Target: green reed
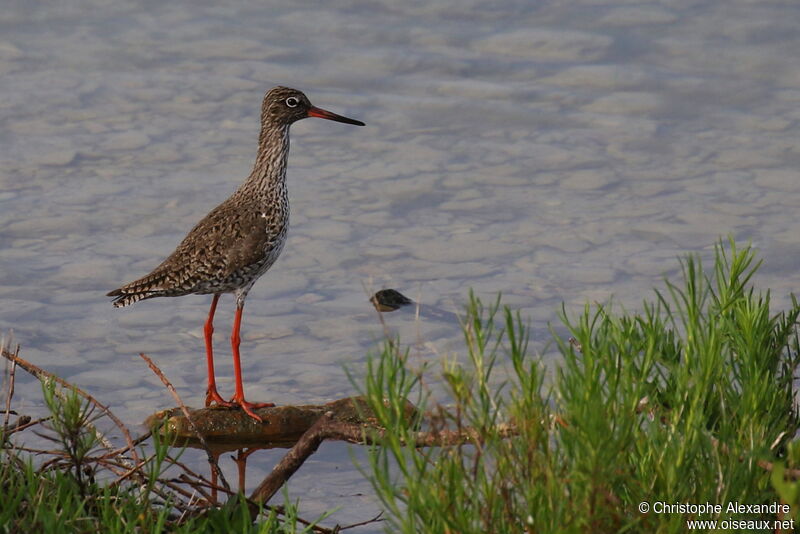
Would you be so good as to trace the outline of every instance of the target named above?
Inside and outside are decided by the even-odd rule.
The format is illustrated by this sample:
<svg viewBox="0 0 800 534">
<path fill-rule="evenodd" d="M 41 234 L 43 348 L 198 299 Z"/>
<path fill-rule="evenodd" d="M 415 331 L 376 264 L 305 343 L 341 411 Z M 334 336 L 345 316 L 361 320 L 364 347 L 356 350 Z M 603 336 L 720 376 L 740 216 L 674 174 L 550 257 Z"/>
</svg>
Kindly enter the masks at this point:
<svg viewBox="0 0 800 534">
<path fill-rule="evenodd" d="M 389 516 L 389 531 L 410 533 L 685 532 L 690 519 L 783 519 L 774 514 L 730 511 L 729 504 L 797 503 L 800 490 L 792 479 L 769 471 L 800 464 L 800 448 L 790 444 L 799 427 L 792 380 L 799 362 L 796 324 L 800 308 L 793 298 L 790 311 L 771 312 L 769 291 L 757 292 L 750 283 L 759 265 L 751 248 L 740 249 L 732 242 L 716 246 L 714 267 L 707 273 L 694 255 L 681 260 L 682 275 L 632 313 L 606 305 L 589 305 L 575 318 L 564 309 L 560 317 L 573 338 L 553 337 L 561 355 L 553 372 L 527 350 L 529 331 L 519 314 L 501 306 L 499 299 L 487 306 L 471 294 L 464 319 L 465 355 L 416 370 L 396 339 L 386 342 L 381 353 L 370 359 L 363 389 L 381 425 L 387 429 L 384 441 L 371 449 L 368 474 Z M 454 446 L 415 447 L 418 432 L 462 431 L 474 437 Z M 721 504 L 719 513 L 657 513 L 658 503 Z M 402 401 L 410 397 L 427 417 L 403 417 Z M 438 387 L 450 401 L 439 405 L 429 400 Z M 787 459 L 787 450 L 798 451 Z"/>
</svg>

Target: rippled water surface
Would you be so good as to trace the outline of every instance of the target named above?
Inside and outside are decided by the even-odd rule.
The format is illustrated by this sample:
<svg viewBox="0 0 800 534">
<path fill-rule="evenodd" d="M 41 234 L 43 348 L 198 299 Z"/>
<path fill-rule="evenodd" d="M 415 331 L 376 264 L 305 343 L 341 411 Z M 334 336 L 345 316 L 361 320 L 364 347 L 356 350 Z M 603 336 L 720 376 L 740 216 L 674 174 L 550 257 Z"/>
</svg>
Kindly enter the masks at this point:
<svg viewBox="0 0 800 534">
<path fill-rule="evenodd" d="M 152 300 L 115 311 L 104 293 L 153 269 L 205 213 L 229 195 L 249 173 L 255 153 L 261 97 L 276 83 L 304 89 L 314 104 L 367 122 L 366 129 L 312 119 L 294 125 L 288 175 L 292 208 L 291 235 L 280 260 L 256 285 L 247 300 L 242 345 L 247 396 L 286 404 L 324 402 L 353 393 L 342 366 L 358 370 L 382 331 L 366 300 L 371 291 L 392 286 L 424 304 L 459 311 L 469 288 L 488 298 L 502 290 L 505 302 L 524 311 L 541 343 L 562 302 L 576 314 L 584 302 L 614 298 L 632 309 L 663 276 L 677 271 L 676 257 L 691 250 L 709 260 L 712 243 L 727 234 L 758 246 L 766 262 L 757 282 L 772 288 L 779 306 L 795 288 L 800 252 L 796 211 L 800 203 L 800 3 L 737 0 L 488 2 L 441 0 L 418 2 L 227 2 L 125 2 L 121 0 L 38 2 L 11 0 L 0 13 L 0 330 L 13 329 L 23 356 L 93 393 L 132 426 L 173 401 L 136 354 L 143 351 L 154 357 L 188 404 L 200 405 L 205 390 L 202 327 L 210 296 Z M 290 486 L 309 511 L 342 505 L 341 521 L 366 519 L 376 508 L 367 483 L 351 467 L 345 445 L 326 445 Z M 408 314 L 386 318 L 409 341 L 427 341 L 426 358 L 458 349 L 460 333 L 452 322 L 432 320 L 417 326 Z M 234 300 L 226 296 L 217 315 L 218 368 L 222 391 L 232 390 L 227 340 Z M 250 477 L 255 484 L 280 453 L 264 453 Z M 17 393 L 22 406 L 39 404 L 35 388 Z"/>
</svg>

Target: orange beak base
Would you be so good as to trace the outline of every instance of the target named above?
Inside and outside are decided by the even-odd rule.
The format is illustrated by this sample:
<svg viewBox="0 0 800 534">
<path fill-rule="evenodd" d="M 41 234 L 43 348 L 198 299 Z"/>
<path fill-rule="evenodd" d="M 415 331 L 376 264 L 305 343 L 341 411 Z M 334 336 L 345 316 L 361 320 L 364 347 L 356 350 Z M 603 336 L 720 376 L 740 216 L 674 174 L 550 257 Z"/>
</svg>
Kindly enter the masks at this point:
<svg viewBox="0 0 800 534">
<path fill-rule="evenodd" d="M 364 126 L 365 123 L 354 119 L 348 118 L 314 106 L 311 106 L 308 110 L 308 117 L 316 117 L 343 123 L 360 126 Z"/>
</svg>

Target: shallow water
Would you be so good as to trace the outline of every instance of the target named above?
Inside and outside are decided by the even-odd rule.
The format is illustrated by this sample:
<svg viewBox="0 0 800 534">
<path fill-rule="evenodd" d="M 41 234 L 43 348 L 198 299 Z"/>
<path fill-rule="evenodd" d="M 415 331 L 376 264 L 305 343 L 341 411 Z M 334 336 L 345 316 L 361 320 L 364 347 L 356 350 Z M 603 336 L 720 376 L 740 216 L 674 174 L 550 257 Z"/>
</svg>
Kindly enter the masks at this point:
<svg viewBox="0 0 800 534">
<path fill-rule="evenodd" d="M 693 250 L 708 260 L 715 240 L 728 235 L 756 244 L 766 261 L 758 280 L 784 306 L 795 284 L 800 245 L 794 213 L 800 203 L 800 54 L 800 5 L 789 1 L 704 0 L 673 2 L 602 1 L 500 2 L 294 2 L 290 7 L 254 2 L 130 2 L 107 0 L 36 3 L 12 0 L 0 15 L 0 330 L 14 329 L 24 357 L 91 391 L 131 425 L 173 401 L 136 354 L 145 352 L 155 359 L 189 405 L 201 403 L 204 389 L 202 326 L 210 296 L 150 300 L 122 310 L 112 309 L 104 293 L 148 272 L 167 255 L 196 221 L 235 189 L 253 165 L 262 93 L 278 83 L 304 89 L 314 104 L 367 122 L 366 129 L 311 119 L 293 126 L 289 173 L 292 219 L 289 241 L 280 260 L 249 294 L 243 333 L 245 389 L 251 399 L 293 403 L 324 402 L 353 393 L 342 367 L 358 370 L 382 331 L 366 300 L 374 290 L 393 286 L 421 303 L 459 311 L 470 287 L 487 299 L 502 290 L 505 301 L 528 316 L 541 342 L 562 301 L 577 314 L 584 302 L 614 299 L 634 308 L 663 275 L 677 272 L 677 256 Z M 374 509 L 368 484 L 351 470 L 345 445 L 330 445 L 292 481 L 291 489 L 312 511 L 342 505 L 341 521 L 366 519 Z M 460 333 L 451 322 L 417 323 L 408 315 L 387 317 L 408 341 L 423 340 L 431 357 L 459 348 Z M 227 296 L 216 314 L 221 389 L 232 389 L 226 339 L 234 305 Z M 37 405 L 36 389 L 17 391 L 20 402 Z"/>
</svg>

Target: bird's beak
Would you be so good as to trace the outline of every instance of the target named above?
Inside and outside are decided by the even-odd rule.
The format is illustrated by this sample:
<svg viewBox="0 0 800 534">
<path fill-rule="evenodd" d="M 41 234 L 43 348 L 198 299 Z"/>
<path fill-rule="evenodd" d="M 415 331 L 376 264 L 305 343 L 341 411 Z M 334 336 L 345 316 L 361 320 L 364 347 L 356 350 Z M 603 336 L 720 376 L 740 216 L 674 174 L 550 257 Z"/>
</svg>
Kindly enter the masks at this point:
<svg viewBox="0 0 800 534">
<path fill-rule="evenodd" d="M 353 125 L 363 126 L 366 124 L 357 120 L 338 115 L 329 111 L 313 106 L 308 109 L 308 117 L 316 117 Z"/>
</svg>

